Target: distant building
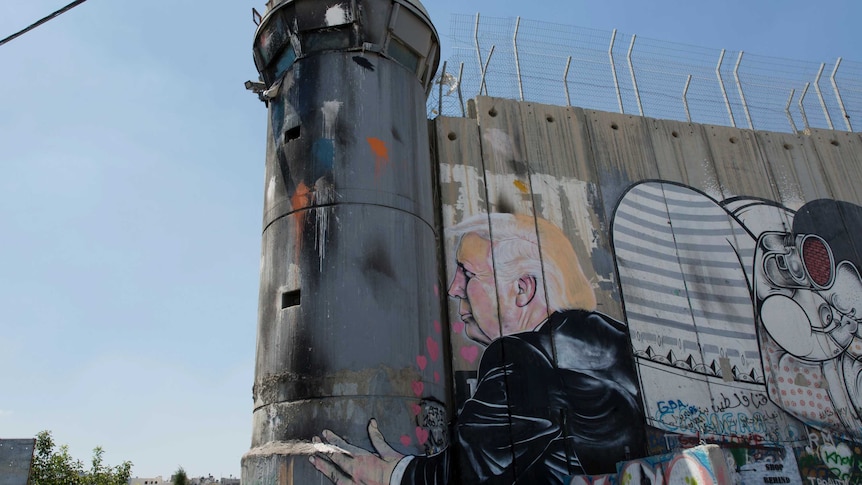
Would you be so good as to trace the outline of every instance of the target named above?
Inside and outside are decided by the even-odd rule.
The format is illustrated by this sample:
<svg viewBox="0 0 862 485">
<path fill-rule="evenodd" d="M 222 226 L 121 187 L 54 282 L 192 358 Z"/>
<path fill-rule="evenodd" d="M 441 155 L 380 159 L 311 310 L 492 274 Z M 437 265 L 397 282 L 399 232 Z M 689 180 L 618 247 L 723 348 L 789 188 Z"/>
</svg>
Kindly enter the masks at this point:
<svg viewBox="0 0 862 485">
<path fill-rule="evenodd" d="M 204 477 L 188 477 L 188 485 L 240 485 L 240 479 L 232 477 L 216 479 L 211 475 Z M 164 479 L 160 476 L 153 478 L 131 478 L 128 485 L 171 485 L 173 481 L 173 476 L 168 479 Z"/>
<path fill-rule="evenodd" d="M 240 485 L 240 479 L 231 477 L 227 478 L 223 478 L 217 479 L 210 475 L 206 477 L 198 477 L 189 479 L 189 485 Z"/>
<path fill-rule="evenodd" d="M 166 480 L 161 477 L 163 476 L 159 476 L 152 478 L 131 478 L 129 481 L 129 485 L 170 485 L 171 481 L 170 479 Z"/>
</svg>

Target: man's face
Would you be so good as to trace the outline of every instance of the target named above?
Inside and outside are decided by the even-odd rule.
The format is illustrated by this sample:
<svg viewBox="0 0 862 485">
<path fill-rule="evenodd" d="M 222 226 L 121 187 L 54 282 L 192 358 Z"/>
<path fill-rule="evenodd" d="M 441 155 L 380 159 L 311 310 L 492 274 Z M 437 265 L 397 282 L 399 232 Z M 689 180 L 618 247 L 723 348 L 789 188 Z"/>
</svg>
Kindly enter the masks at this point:
<svg viewBox="0 0 862 485">
<path fill-rule="evenodd" d="M 469 233 L 462 238 L 456 254 L 457 265 L 456 272 L 448 291 L 449 296 L 459 299 L 459 313 L 465 325 L 465 333 L 472 340 L 486 344 L 500 337 L 500 325 L 498 320 L 496 287 L 491 252 L 491 242 L 473 233 Z"/>
</svg>

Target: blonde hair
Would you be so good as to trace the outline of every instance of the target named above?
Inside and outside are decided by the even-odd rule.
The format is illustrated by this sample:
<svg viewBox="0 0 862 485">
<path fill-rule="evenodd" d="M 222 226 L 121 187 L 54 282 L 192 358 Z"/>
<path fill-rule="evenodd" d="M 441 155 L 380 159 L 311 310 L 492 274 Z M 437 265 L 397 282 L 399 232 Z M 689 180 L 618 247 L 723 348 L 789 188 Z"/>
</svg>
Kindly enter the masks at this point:
<svg viewBox="0 0 862 485">
<path fill-rule="evenodd" d="M 471 233 L 492 242 L 496 275 L 499 281 L 512 281 L 525 275 L 537 278 L 540 288 L 545 287 L 550 312 L 577 309 L 592 311 L 597 307 L 595 294 L 583 272 L 576 254 L 569 240 L 561 230 L 549 221 L 537 217 L 500 213 L 474 215 L 446 230 L 449 236 L 460 238 Z"/>
</svg>

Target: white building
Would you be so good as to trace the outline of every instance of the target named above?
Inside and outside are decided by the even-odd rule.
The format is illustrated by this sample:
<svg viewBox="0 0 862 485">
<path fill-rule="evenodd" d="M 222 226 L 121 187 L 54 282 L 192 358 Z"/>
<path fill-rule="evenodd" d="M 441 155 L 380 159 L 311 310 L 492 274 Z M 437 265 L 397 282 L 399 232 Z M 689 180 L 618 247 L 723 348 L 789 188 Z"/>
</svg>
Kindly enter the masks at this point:
<svg viewBox="0 0 862 485">
<path fill-rule="evenodd" d="M 154 478 L 131 478 L 129 481 L 129 485 L 171 485 L 171 479 L 166 480 L 161 477 L 162 476 L 158 476 Z"/>
</svg>

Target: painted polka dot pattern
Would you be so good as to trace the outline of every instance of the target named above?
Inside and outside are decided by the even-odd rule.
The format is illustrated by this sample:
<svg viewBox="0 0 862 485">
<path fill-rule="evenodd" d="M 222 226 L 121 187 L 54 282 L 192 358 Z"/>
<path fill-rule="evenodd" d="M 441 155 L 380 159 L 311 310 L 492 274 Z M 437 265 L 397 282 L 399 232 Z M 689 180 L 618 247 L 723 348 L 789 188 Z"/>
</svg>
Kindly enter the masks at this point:
<svg viewBox="0 0 862 485">
<path fill-rule="evenodd" d="M 768 337 L 762 337 L 761 341 L 765 364 L 768 370 L 769 377 L 767 383 L 770 398 L 790 414 L 812 425 L 825 428 L 840 428 L 842 424 L 837 416 L 832 402 L 824 387 L 822 372 L 819 364 L 802 361 L 788 354 Z"/>
</svg>

